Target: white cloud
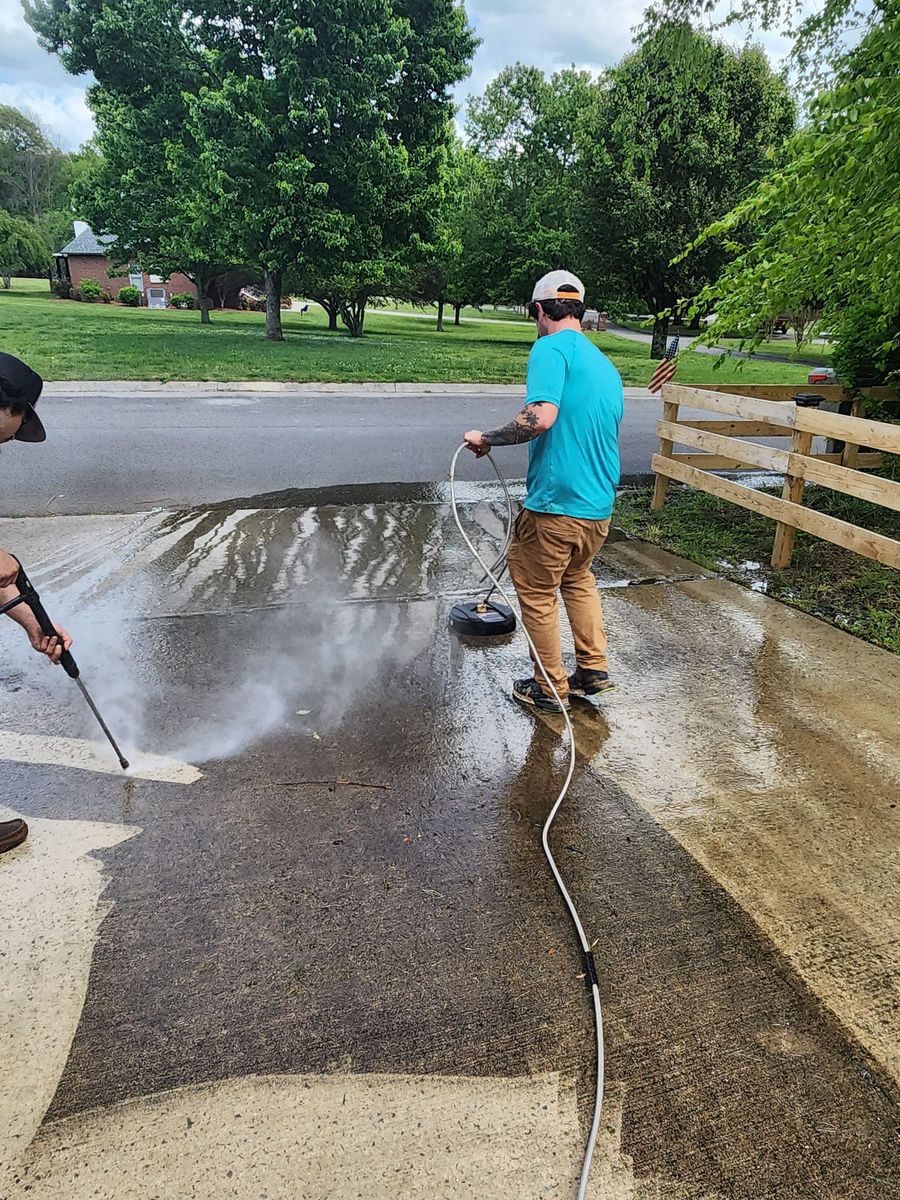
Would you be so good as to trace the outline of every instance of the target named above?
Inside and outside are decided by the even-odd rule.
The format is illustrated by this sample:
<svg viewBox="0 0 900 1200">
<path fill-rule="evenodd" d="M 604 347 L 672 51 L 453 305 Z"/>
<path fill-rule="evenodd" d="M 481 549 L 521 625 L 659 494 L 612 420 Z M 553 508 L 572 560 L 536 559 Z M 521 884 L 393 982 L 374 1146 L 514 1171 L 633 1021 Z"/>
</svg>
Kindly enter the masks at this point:
<svg viewBox="0 0 900 1200">
<path fill-rule="evenodd" d="M 54 141 L 64 149 L 75 149 L 91 137 L 94 129 L 92 115 L 86 104 L 83 85 L 57 91 L 45 88 L 24 87 L 0 82 L 0 104 L 12 106 L 36 116 L 42 125 L 51 135 Z"/>
<path fill-rule="evenodd" d="M 474 58 L 472 75 L 457 89 L 461 95 L 481 93 L 486 85 L 504 66 L 518 61 L 539 66 L 547 73 L 573 65 L 596 72 L 620 59 L 632 43 L 632 28 L 640 22 L 645 0 L 624 0 L 616 5 L 590 5 L 581 0 L 558 0 L 553 5 L 541 0 L 522 0 L 514 6 L 506 0 L 468 0 L 466 6 L 469 20 L 483 41 Z"/>
<path fill-rule="evenodd" d="M 66 72 L 57 58 L 39 46 L 35 32 L 25 23 L 20 0 L 0 0 L 0 103 L 30 111 L 38 117 L 61 147 L 73 150 L 93 134 L 93 121 L 85 101 L 85 92 L 91 76 L 73 77 Z"/>
<path fill-rule="evenodd" d="M 456 88 L 457 101 L 463 106 L 467 96 L 481 93 L 502 68 L 518 61 L 539 67 L 548 74 L 573 65 L 597 73 L 616 62 L 631 49 L 635 27 L 640 25 L 648 0 L 622 0 L 616 5 L 586 3 L 582 0 L 556 0 L 551 5 L 544 0 L 521 0 L 514 6 L 507 0 L 465 0 L 470 23 L 482 40 L 473 62 L 471 75 Z M 774 33 L 757 32 L 752 39 L 763 46 L 773 63 L 780 64 L 790 50 L 790 41 Z M 728 41 L 741 44 L 746 38 L 746 31 L 735 26 L 726 36 Z"/>
<path fill-rule="evenodd" d="M 536 65 L 548 73 L 573 65 L 597 72 L 619 60 L 630 47 L 633 28 L 639 24 L 647 0 L 623 0 L 617 5 L 586 4 L 583 0 L 557 0 L 552 5 L 543 0 L 520 0 L 514 5 L 508 0 L 467 0 L 468 17 L 482 41 L 472 65 L 472 74 L 456 88 L 456 98 L 462 105 L 468 95 L 479 94 L 502 68 L 517 61 Z M 84 97 L 91 76 L 74 77 L 66 73 L 57 58 L 40 47 L 35 34 L 24 20 L 20 0 L 0 0 L 0 102 L 31 110 L 41 119 L 63 148 L 73 149 L 92 136 L 93 122 Z M 789 44 L 775 34 L 758 38 L 776 62 L 786 54 Z"/>
</svg>

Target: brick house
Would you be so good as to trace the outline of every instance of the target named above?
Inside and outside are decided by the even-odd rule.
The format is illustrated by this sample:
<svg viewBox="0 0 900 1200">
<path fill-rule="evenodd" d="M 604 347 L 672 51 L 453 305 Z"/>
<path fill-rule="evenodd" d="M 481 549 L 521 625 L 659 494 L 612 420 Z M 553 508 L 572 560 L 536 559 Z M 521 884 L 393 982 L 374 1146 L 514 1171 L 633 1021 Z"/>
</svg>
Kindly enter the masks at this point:
<svg viewBox="0 0 900 1200">
<path fill-rule="evenodd" d="M 149 307 L 166 307 L 172 295 L 187 293 L 196 297 L 197 289 L 188 277 L 177 271 L 167 278 L 146 273 L 136 263 L 124 274 L 117 273 L 110 276 L 110 271 L 115 269 L 105 250 L 115 239 L 107 235 L 97 236 L 85 222 L 74 222 L 75 237 L 54 255 L 57 280 L 70 283 L 73 292 L 87 279 L 96 281 L 115 298 L 121 288 L 130 285 L 137 287 L 142 293 L 144 304 Z"/>
</svg>

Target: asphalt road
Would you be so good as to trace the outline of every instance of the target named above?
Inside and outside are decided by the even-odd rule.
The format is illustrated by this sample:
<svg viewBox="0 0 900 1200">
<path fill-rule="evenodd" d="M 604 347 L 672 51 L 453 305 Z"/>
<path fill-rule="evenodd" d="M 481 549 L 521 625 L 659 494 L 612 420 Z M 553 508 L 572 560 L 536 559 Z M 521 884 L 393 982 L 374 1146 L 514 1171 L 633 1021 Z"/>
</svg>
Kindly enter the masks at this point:
<svg viewBox="0 0 900 1200">
<path fill-rule="evenodd" d="M 228 393 L 174 396 L 136 393 L 128 396 L 44 395 L 40 407 L 49 439 L 41 446 L 13 444 L 2 451 L 3 511 L 8 515 L 131 511 L 157 505 L 176 507 L 297 488 L 304 489 L 358 483 L 431 482 L 446 479 L 449 458 L 467 428 L 491 428 L 509 419 L 519 403 L 514 395 L 401 396 Z M 620 439 L 623 474 L 646 473 L 657 442 L 654 425 L 662 409 L 658 399 L 629 397 Z M 502 467 L 510 479 L 525 476 L 526 449 L 512 448 L 502 453 Z M 490 475 L 489 468 L 466 457 L 460 477 L 477 480 Z"/>
</svg>

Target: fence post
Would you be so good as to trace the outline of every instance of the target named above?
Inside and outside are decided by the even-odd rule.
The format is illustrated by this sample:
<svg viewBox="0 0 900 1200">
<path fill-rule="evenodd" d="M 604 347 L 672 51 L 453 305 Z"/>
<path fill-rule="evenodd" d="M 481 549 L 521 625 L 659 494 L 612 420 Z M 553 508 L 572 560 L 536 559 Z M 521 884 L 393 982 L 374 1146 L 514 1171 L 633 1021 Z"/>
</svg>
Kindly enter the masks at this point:
<svg viewBox="0 0 900 1200">
<path fill-rule="evenodd" d="M 853 469 L 858 469 L 859 446 L 845 441 L 841 455 L 841 465 Z M 852 403 L 851 408 L 850 415 L 854 417 L 858 417 L 862 415 L 863 406 L 861 398 L 857 396 Z"/>
<path fill-rule="evenodd" d="M 772 568 L 779 569 L 789 566 L 791 562 L 796 534 L 796 528 L 779 521 L 776 525 L 776 534 L 771 562 Z M 782 494 L 782 498 L 796 504 L 802 504 L 805 482 L 803 478 L 788 474 L 785 478 Z M 791 437 L 790 454 L 809 455 L 812 449 L 813 433 L 794 429 Z"/>
<path fill-rule="evenodd" d="M 651 509 L 658 510 L 664 506 L 666 498 L 669 481 L 667 477 L 657 474 L 656 476 Z M 663 408 L 663 419 L 668 422 L 677 423 L 680 403 L 664 401 Z M 661 457 L 671 458 L 673 454 L 673 441 L 665 439 L 660 439 L 660 446 L 659 453 Z M 664 394 L 668 386 L 664 384 Z"/>
</svg>

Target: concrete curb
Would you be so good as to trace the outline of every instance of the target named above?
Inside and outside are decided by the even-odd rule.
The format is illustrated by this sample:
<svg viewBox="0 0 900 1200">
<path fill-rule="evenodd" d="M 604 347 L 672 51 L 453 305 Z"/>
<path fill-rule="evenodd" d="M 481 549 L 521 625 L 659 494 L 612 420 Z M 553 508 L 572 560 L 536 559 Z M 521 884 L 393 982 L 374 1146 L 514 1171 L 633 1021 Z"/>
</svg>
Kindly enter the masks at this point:
<svg viewBox="0 0 900 1200">
<path fill-rule="evenodd" d="M 279 395 L 408 396 L 442 395 L 451 396 L 479 395 L 520 396 L 524 395 L 524 384 L 468 383 L 413 383 L 367 382 L 351 383 L 244 381 L 225 382 L 179 381 L 78 380 L 46 382 L 42 393 L 47 396 L 102 395 L 122 397 L 136 395 L 175 396 L 197 396 L 242 393 Z M 631 399 L 641 397 L 652 398 L 645 388 L 625 387 L 625 396 Z"/>
<path fill-rule="evenodd" d="M 401 395 L 446 394 L 450 395 L 483 394 L 512 394 L 524 391 L 524 385 L 461 383 L 402 383 L 369 381 L 353 383 L 249 381 L 178 381 L 80 380 L 46 382 L 44 388 L 44 394 L 108 394 L 119 395 L 145 393 L 181 395 L 231 393 L 354 395 L 364 394 Z"/>
</svg>

